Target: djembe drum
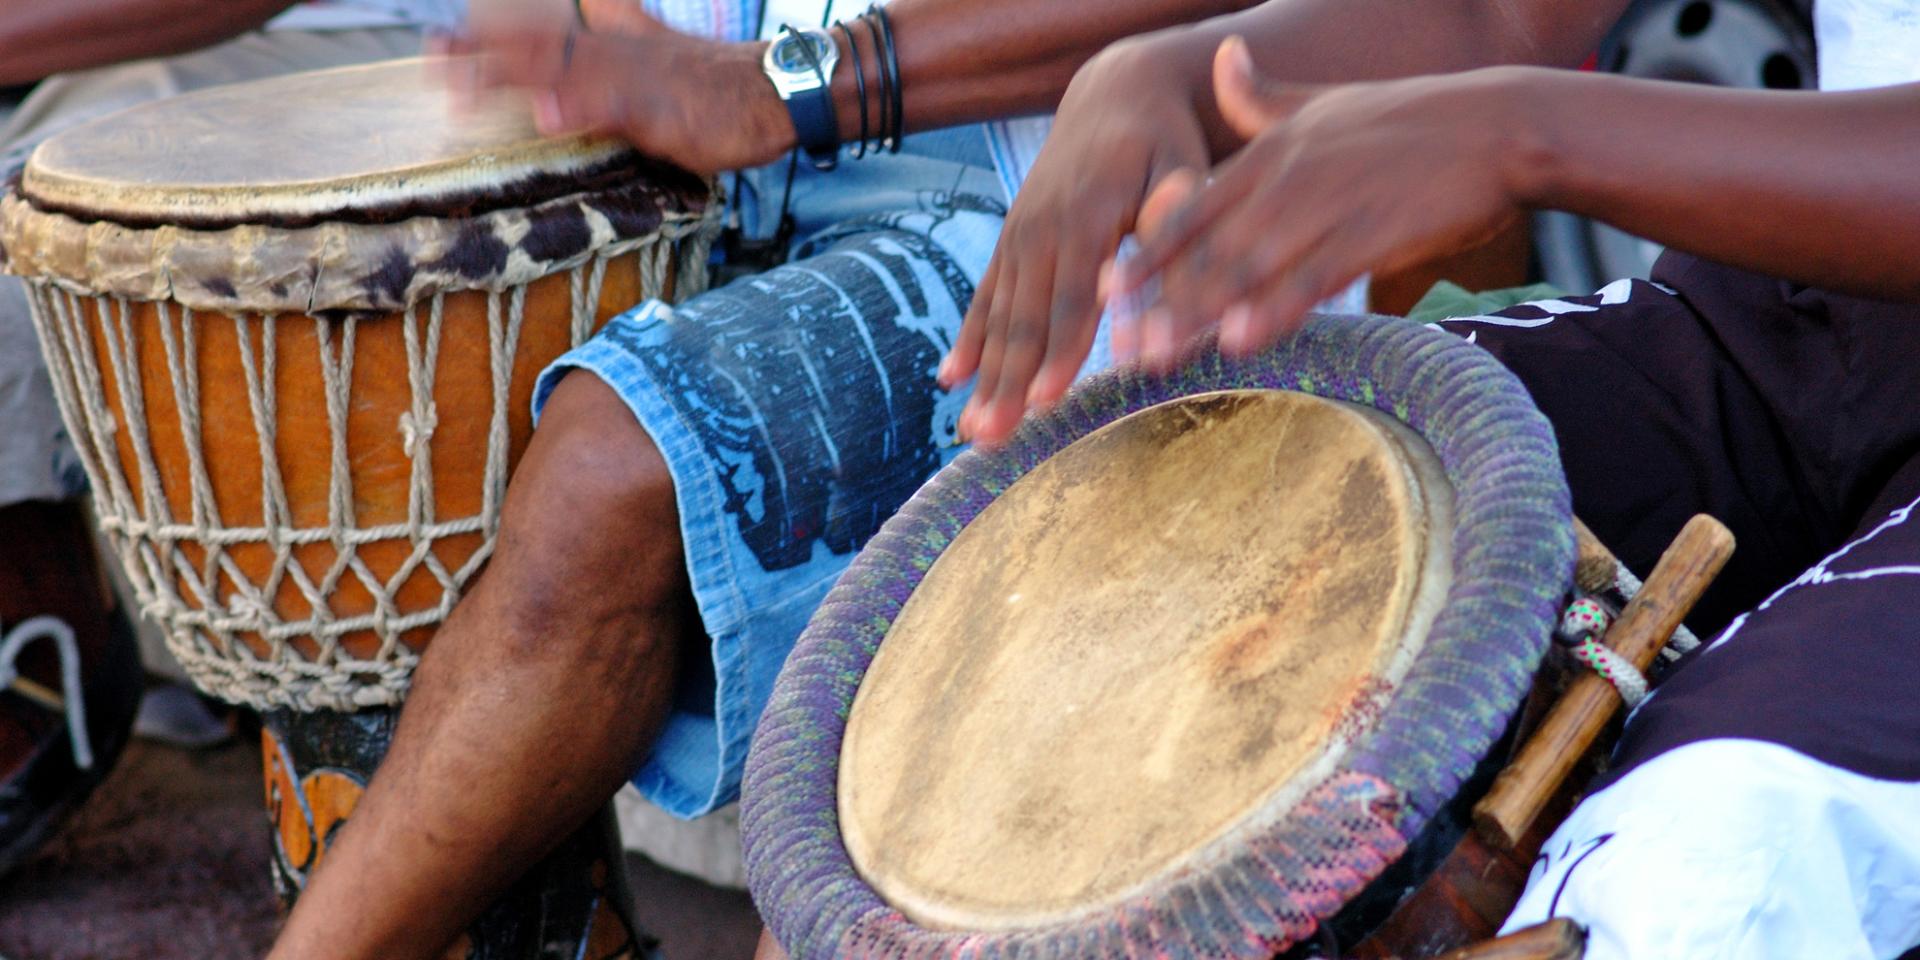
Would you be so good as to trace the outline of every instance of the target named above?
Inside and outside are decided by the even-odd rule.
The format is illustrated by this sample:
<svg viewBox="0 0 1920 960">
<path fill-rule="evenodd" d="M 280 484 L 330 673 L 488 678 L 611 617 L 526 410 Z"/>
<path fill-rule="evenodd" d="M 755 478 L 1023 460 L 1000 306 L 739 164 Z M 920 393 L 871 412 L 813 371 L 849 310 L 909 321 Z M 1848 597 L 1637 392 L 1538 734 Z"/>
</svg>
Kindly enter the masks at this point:
<svg viewBox="0 0 1920 960">
<path fill-rule="evenodd" d="M 522 110 L 495 103 L 456 115 L 420 61 L 405 61 L 221 87 L 133 109 L 63 133 L 40 146 L 0 207 L 0 245 L 8 271 L 25 278 L 61 408 L 91 479 L 99 514 L 147 613 L 165 626 L 172 651 L 205 692 L 264 712 L 269 807 L 276 821 L 276 881 L 291 899 L 354 804 L 384 749 L 418 654 L 490 555 L 507 478 L 531 435 L 530 393 L 542 368 L 618 312 L 651 297 L 685 296 L 700 289 L 719 211 L 708 182 L 602 139 L 540 139 Z M 535 956 L 576 941 L 598 958 L 631 946 L 626 922 L 604 922 L 610 906 L 625 911 L 618 847 L 607 839 L 607 820 L 568 843 L 469 932 L 475 956 Z"/>
<path fill-rule="evenodd" d="M 817 613 L 779 678 L 747 763 L 742 812 L 750 887 L 771 931 L 797 960 L 854 957 L 1119 957 L 1428 956 L 1492 934 L 1522 885 L 1532 853 L 1488 846 L 1470 831 L 1472 806 L 1507 754 L 1496 749 L 1533 680 L 1574 580 L 1576 535 L 1553 434 L 1518 382 L 1486 353 L 1446 334 L 1400 321 L 1321 318 L 1276 352 L 1240 361 L 1209 355 L 1169 378 L 1122 370 L 1093 378 L 995 452 L 969 451 L 922 489 L 871 541 Z"/>
</svg>

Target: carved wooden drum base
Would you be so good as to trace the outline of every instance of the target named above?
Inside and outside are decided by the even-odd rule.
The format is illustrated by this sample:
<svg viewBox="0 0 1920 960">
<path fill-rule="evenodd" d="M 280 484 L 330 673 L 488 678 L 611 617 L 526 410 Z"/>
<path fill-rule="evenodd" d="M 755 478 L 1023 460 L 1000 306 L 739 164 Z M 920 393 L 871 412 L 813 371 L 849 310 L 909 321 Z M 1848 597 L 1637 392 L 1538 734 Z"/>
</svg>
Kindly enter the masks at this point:
<svg viewBox="0 0 1920 960">
<path fill-rule="evenodd" d="M 632 897 L 613 813 L 610 806 L 529 871 L 481 915 L 446 955 L 473 960 L 610 960 L 650 956 L 654 943 L 641 932 L 631 916 Z M 282 902 L 290 909 L 340 828 L 346 823 L 389 744 L 398 714 L 393 709 L 375 709 L 355 713 L 271 711 L 263 715 L 262 739 L 267 808 L 274 836 L 273 877 Z"/>
</svg>

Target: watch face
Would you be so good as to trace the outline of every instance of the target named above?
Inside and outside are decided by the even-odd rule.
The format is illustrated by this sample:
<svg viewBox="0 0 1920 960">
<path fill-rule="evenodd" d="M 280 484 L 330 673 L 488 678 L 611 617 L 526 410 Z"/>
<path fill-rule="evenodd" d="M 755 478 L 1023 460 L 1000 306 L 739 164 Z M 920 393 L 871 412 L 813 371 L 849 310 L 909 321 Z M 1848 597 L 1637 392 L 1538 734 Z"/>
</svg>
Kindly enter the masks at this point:
<svg viewBox="0 0 1920 960">
<path fill-rule="evenodd" d="M 837 52 L 824 33 L 807 32 L 798 34 L 786 33 L 776 40 L 769 51 L 770 62 L 779 72 L 805 75 L 812 78 L 818 69 L 824 72 L 831 56 Z"/>
</svg>

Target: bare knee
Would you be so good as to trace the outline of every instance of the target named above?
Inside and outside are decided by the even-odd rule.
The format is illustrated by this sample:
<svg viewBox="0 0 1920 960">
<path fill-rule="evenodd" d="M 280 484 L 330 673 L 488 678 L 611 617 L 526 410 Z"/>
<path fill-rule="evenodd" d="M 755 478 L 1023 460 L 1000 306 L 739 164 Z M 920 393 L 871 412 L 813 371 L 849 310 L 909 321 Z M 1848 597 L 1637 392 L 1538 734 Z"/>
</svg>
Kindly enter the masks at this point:
<svg viewBox="0 0 1920 960">
<path fill-rule="evenodd" d="M 540 426 L 513 477 L 503 506 L 500 537 L 487 577 L 511 593 L 503 599 L 511 615 L 550 624 L 554 617 L 641 615 L 680 604 L 688 591 L 672 477 L 659 451 L 622 400 L 597 377 L 577 371 L 560 382 L 544 408 Z"/>
</svg>

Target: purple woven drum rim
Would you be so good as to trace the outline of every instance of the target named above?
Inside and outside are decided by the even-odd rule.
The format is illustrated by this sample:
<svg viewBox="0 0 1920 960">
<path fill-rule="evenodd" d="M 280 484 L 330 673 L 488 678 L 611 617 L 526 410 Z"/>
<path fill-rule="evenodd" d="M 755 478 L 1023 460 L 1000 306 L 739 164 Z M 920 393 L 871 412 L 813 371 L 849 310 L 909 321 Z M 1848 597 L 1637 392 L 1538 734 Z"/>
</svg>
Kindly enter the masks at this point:
<svg viewBox="0 0 1920 960">
<path fill-rule="evenodd" d="M 1553 432 L 1516 378 L 1483 350 L 1438 330 L 1387 318 L 1319 317 L 1288 344 L 1256 357 L 1232 361 L 1212 351 L 1167 377 L 1125 368 L 1092 378 L 1047 415 L 1031 419 L 1000 451 L 968 451 L 928 483 L 873 538 L 828 596 L 791 653 L 760 722 L 744 774 L 742 820 L 748 881 L 761 916 L 796 960 L 856 957 L 1268 957 L 1307 936 L 1384 871 L 1455 792 L 1500 735 L 1530 683 L 1572 578 L 1575 551 L 1570 504 Z M 841 840 L 837 803 L 838 758 L 852 702 L 873 656 L 911 592 L 957 533 L 1025 473 L 1070 443 L 1129 413 L 1194 393 L 1243 387 L 1293 390 L 1374 407 L 1406 423 L 1429 441 L 1455 490 L 1454 579 L 1424 648 L 1378 717 L 1328 778 L 1271 822 L 1215 842 L 1146 895 L 1104 905 L 1050 926 L 988 933 L 941 931 L 921 927 L 890 906 L 858 875 Z"/>
</svg>

